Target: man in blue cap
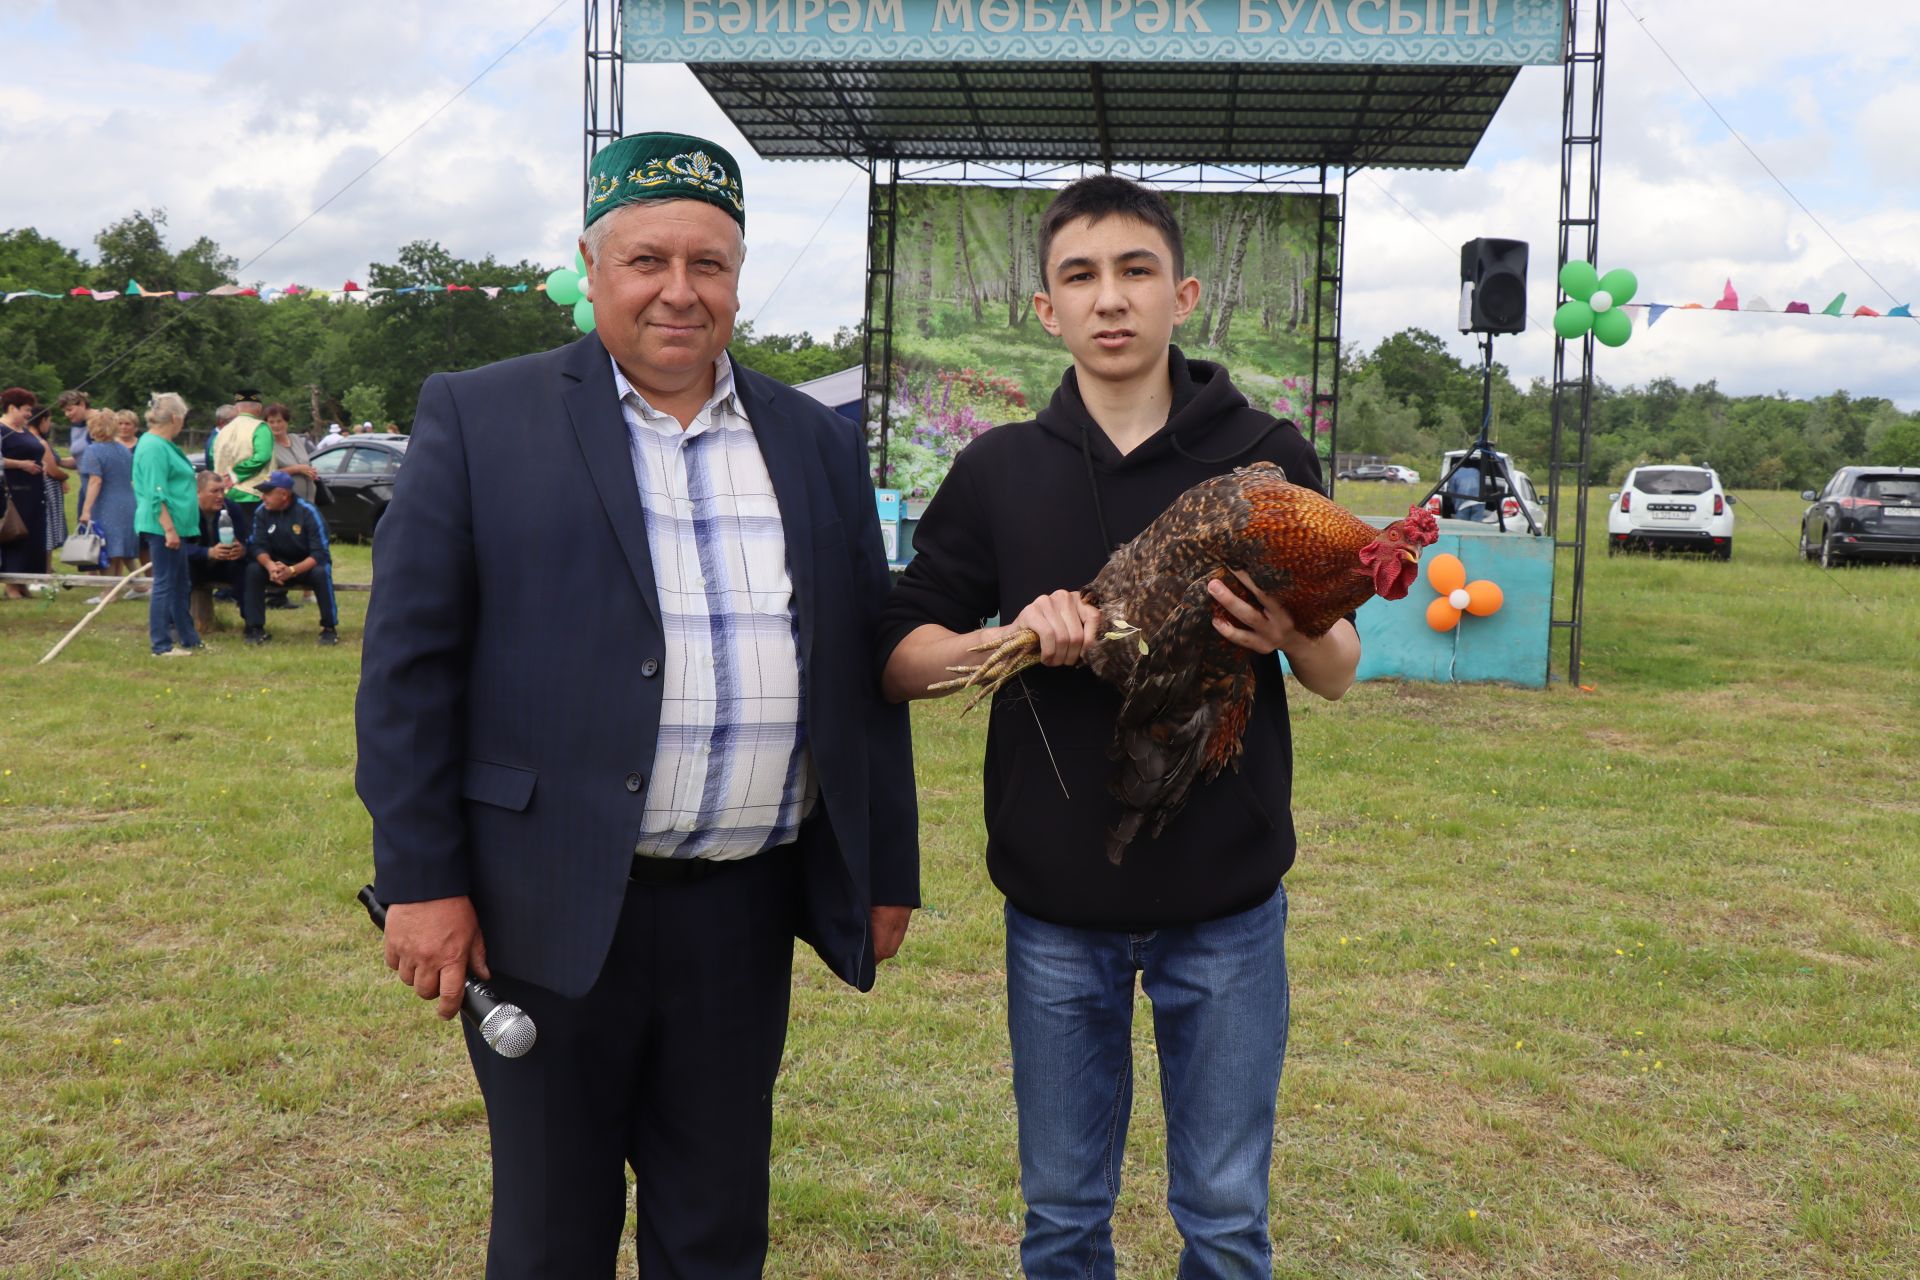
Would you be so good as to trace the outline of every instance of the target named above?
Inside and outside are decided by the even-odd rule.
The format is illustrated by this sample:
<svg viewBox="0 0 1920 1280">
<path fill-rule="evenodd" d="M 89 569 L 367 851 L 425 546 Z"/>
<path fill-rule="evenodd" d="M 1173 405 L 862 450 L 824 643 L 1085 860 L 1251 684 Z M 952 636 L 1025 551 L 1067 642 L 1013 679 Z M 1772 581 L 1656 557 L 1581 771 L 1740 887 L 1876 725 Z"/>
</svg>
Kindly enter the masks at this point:
<svg viewBox="0 0 1920 1280">
<path fill-rule="evenodd" d="M 288 472 L 275 470 L 261 483 L 262 496 L 247 543 L 247 561 L 242 608 L 247 645 L 265 644 L 271 637 L 264 624 L 266 590 L 269 584 L 285 589 L 290 587 L 313 591 L 320 607 L 320 644 L 337 644 L 337 615 L 331 579 L 330 547 L 324 523 L 315 507 L 294 495 L 294 479 Z"/>
<path fill-rule="evenodd" d="M 538 1024 L 537 1045 L 509 1061 L 469 1031 L 468 1050 L 487 1106 L 494 1177 L 488 1277 L 612 1277 L 626 1215 L 626 1168 L 637 1178 L 637 1271 L 651 1280 L 750 1280 L 766 1259 L 773 1092 L 786 1034 L 794 937 L 805 938 L 840 978 L 864 991 L 900 944 L 918 897 L 917 819 L 907 714 L 880 697 L 875 636 L 889 584 L 863 437 L 854 423 L 728 358 L 744 252 L 745 198 L 733 156 L 698 137 L 653 133 L 621 139 L 596 154 L 582 250 L 595 331 L 554 351 L 426 380 L 406 460 L 380 526 L 358 701 L 358 790 L 372 817 L 377 896 L 388 905 L 385 958 L 402 980 L 452 1018 L 468 971 L 487 976 Z"/>
</svg>

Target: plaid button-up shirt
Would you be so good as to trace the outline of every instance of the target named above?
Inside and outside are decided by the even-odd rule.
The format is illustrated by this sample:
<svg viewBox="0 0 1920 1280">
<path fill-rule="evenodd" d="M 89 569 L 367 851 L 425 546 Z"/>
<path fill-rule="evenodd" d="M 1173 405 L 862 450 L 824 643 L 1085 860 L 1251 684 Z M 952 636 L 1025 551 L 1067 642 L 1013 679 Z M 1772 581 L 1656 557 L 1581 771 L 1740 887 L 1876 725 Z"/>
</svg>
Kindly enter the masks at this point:
<svg viewBox="0 0 1920 1280">
<path fill-rule="evenodd" d="M 665 641 L 661 721 L 637 853 L 658 857 L 740 859 L 791 841 L 815 802 L 818 788 L 803 725 L 804 687 L 786 537 L 770 475 L 735 388 L 729 356 L 717 359 L 714 392 L 689 427 L 650 406 L 614 364 L 614 379 L 628 430 L 630 456 L 642 504 Z"/>
</svg>

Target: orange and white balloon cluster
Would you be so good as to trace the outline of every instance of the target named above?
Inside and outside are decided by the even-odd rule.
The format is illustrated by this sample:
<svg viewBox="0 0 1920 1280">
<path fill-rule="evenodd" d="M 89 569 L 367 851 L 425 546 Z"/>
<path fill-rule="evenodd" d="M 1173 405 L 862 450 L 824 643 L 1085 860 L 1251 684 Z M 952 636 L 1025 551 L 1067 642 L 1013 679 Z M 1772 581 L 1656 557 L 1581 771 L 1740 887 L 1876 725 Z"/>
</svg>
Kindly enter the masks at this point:
<svg viewBox="0 0 1920 1280">
<path fill-rule="evenodd" d="M 1491 615 L 1500 609 L 1504 600 L 1503 590 L 1495 583 L 1485 579 L 1468 582 L 1465 565 L 1459 557 L 1448 552 L 1431 557 L 1427 569 L 1428 581 L 1439 595 L 1427 607 L 1426 620 L 1432 629 L 1443 632 L 1457 628 L 1464 613 L 1482 617 Z"/>
</svg>

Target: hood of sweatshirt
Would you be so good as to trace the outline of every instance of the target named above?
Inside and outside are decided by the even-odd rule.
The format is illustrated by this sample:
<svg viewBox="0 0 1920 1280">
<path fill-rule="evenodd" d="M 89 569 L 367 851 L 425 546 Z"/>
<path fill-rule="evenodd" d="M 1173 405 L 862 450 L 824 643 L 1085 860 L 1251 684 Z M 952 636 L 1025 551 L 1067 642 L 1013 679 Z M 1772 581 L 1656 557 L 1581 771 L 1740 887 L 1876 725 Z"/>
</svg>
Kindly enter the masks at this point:
<svg viewBox="0 0 1920 1280">
<path fill-rule="evenodd" d="M 1166 425 L 1123 456 L 1090 414 L 1081 395 L 1076 370 L 1069 368 L 1047 406 L 1036 417 L 1043 430 L 1077 450 L 1086 448 L 1096 469 L 1115 472 L 1146 466 L 1171 452 L 1212 462 L 1230 462 L 1251 451 L 1272 429 L 1275 419 L 1251 406 L 1220 364 L 1188 358 L 1176 346 L 1169 349 L 1169 371 L 1173 397 Z"/>
</svg>

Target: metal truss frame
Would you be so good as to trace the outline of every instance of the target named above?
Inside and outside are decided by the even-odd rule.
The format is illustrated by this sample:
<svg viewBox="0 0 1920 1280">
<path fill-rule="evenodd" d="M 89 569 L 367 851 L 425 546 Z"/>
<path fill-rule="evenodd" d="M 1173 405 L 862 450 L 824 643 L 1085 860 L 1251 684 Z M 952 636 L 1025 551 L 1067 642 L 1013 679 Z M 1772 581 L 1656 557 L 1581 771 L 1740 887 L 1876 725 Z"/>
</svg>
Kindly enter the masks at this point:
<svg viewBox="0 0 1920 1280">
<path fill-rule="evenodd" d="M 588 176 L 593 157 L 599 149 L 622 135 L 624 110 L 624 63 L 621 37 L 623 5 L 620 0 L 584 0 L 584 25 L 585 39 L 583 113 L 582 217 L 584 222 L 589 202 Z"/>
<path fill-rule="evenodd" d="M 1553 358 L 1548 510 L 1548 534 L 1554 539 L 1556 567 L 1551 631 L 1568 633 L 1566 680 L 1579 685 L 1582 653 L 1592 426 L 1594 339 L 1590 332 L 1573 344 L 1556 335 Z M 1566 51 L 1563 72 L 1563 110 L 1555 306 L 1567 300 L 1557 281 L 1558 269 L 1570 261 L 1597 262 L 1600 221 L 1607 0 L 1567 0 Z M 1562 511 L 1569 484 L 1574 492 L 1573 512 Z M 1550 645 L 1547 675 L 1551 678 L 1554 656 Z"/>
</svg>

